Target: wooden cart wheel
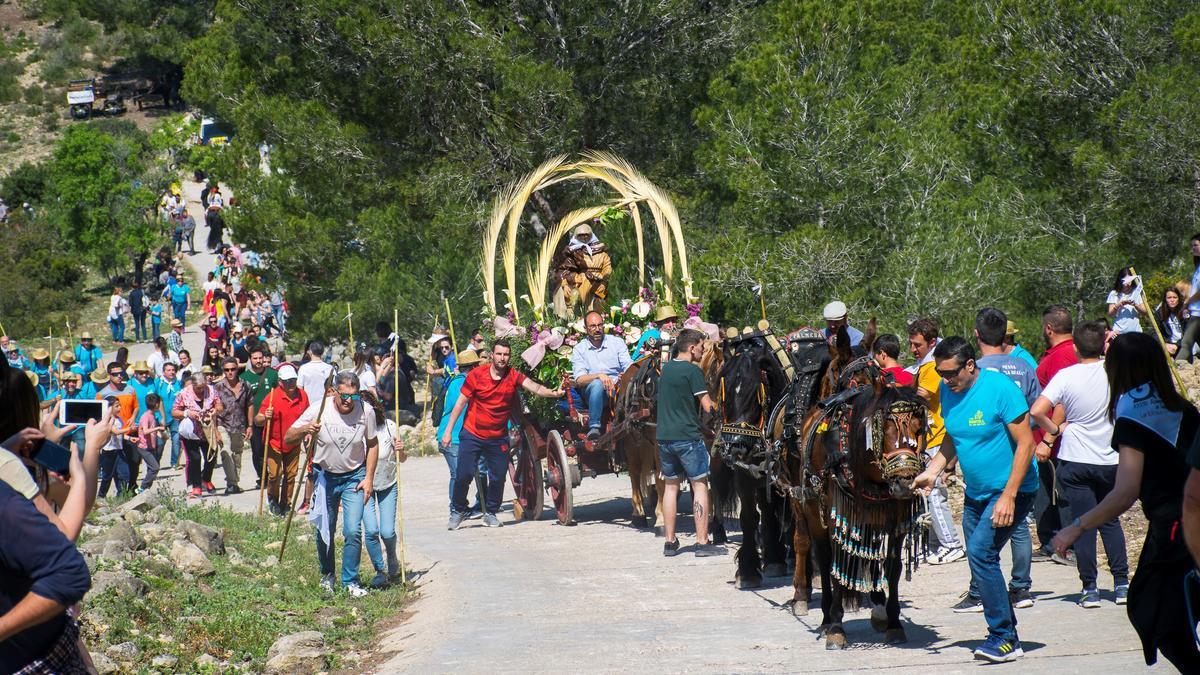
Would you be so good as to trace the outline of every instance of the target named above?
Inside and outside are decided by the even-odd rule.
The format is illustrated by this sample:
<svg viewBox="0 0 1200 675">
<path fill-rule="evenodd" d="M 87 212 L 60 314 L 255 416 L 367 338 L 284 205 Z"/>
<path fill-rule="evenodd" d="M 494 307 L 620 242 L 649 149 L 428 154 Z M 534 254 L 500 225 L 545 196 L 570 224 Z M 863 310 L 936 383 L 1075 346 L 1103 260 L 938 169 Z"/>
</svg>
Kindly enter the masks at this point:
<svg viewBox="0 0 1200 675">
<path fill-rule="evenodd" d="M 509 477 L 516 497 L 513 501 L 514 517 L 518 520 L 537 520 L 542 516 L 544 504 L 544 484 L 541 463 L 536 457 L 534 450 L 535 439 L 530 439 L 527 433 L 522 435 L 522 441 L 514 446 L 510 452 Z"/>
<path fill-rule="evenodd" d="M 547 461 L 546 486 L 549 490 L 557 515 L 559 523 L 563 525 L 576 525 L 573 516 L 573 482 L 572 469 L 570 465 L 562 437 L 557 431 L 551 431 L 547 436 Z"/>
</svg>

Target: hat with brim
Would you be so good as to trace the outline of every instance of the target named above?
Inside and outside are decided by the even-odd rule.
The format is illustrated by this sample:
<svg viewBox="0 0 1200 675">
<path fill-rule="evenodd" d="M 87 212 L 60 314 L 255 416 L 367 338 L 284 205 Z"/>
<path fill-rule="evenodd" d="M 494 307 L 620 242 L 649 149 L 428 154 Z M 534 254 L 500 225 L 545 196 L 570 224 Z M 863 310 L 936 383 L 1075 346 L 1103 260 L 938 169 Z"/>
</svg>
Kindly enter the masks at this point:
<svg viewBox="0 0 1200 675">
<path fill-rule="evenodd" d="M 91 372 L 90 377 L 91 381 L 96 384 L 105 384 L 110 380 L 106 369 L 102 367 L 99 367 Z"/>
<path fill-rule="evenodd" d="M 26 375 L 34 387 L 38 386 L 40 378 L 37 374 L 32 371 L 24 371 Z"/>
<path fill-rule="evenodd" d="M 293 380 L 297 379 L 298 375 L 296 368 L 288 362 L 278 367 L 278 380 Z"/>
<path fill-rule="evenodd" d="M 61 350 L 58 357 L 60 363 L 67 364 L 75 363 L 76 359 L 73 353 L 66 350 Z"/>
<path fill-rule="evenodd" d="M 183 323 L 178 319 L 172 319 L 169 325 L 173 328 L 178 327 L 182 327 Z"/>
<path fill-rule="evenodd" d="M 827 321 L 834 321 L 846 318 L 848 311 L 847 307 L 844 302 L 835 300 L 827 304 L 823 309 L 823 318 Z"/>
<path fill-rule="evenodd" d="M 93 338 L 92 334 L 88 331 L 84 331 L 80 333 L 80 340 L 92 340 Z"/>
<path fill-rule="evenodd" d="M 670 319 L 679 319 L 679 314 L 672 306 L 664 304 L 657 307 L 655 315 L 655 322 L 661 322 Z"/>
<path fill-rule="evenodd" d="M 41 360 L 49 359 L 50 355 L 46 349 L 42 348 L 36 348 L 30 351 L 31 358 L 36 361 Z"/>
<path fill-rule="evenodd" d="M 61 377 L 62 381 L 65 382 L 69 381 L 80 382 L 81 379 L 80 375 L 74 372 L 65 372 Z"/>
<path fill-rule="evenodd" d="M 205 375 L 213 375 L 214 373 L 213 369 L 209 365 L 205 365 L 201 368 L 200 372 Z"/>
<path fill-rule="evenodd" d="M 479 364 L 483 361 L 476 350 L 468 349 L 460 352 L 456 355 L 456 362 L 458 367 L 469 366 L 474 366 Z"/>
<path fill-rule="evenodd" d="M 1020 331 L 1012 321 L 1007 321 L 1005 336 L 1011 336 L 1016 335 Z"/>
<path fill-rule="evenodd" d="M 239 325 L 234 325 L 233 328 L 233 334 L 239 334 L 244 332 L 243 326 Z"/>
<path fill-rule="evenodd" d="M 152 372 L 152 369 L 146 361 L 136 361 L 133 366 L 133 372 L 137 373 L 140 372 Z"/>
</svg>

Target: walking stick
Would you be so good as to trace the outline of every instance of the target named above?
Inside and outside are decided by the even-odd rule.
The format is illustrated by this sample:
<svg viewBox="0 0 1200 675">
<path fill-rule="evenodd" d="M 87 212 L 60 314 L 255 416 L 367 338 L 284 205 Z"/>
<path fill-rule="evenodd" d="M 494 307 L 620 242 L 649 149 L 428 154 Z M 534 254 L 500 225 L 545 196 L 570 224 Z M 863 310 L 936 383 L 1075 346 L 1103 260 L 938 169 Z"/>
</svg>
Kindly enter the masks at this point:
<svg viewBox="0 0 1200 675">
<path fill-rule="evenodd" d="M 300 496 L 300 492 L 306 481 L 297 479 L 297 484 L 285 523 L 285 530 L 280 550 L 279 558 L 280 564 L 284 559 L 284 555 L 292 521 L 295 511 L 295 505 Z M 334 373 L 331 371 L 326 381 L 322 400 L 319 406 L 316 421 L 320 422 L 323 417 L 323 412 L 329 397 L 328 393 L 333 384 Z M 319 433 L 311 436 L 306 454 L 311 461 Z M 331 548 L 333 544 L 331 540 L 328 544 Z"/>
<path fill-rule="evenodd" d="M 431 376 L 428 366 L 425 368 L 427 373 L 426 390 L 426 396 L 422 406 L 422 414 L 421 419 L 417 424 L 426 419 L 429 410 L 431 395 Z M 420 454 L 424 457 L 424 449 L 425 433 L 423 431 L 419 433 L 418 441 Z M 440 317 L 441 316 L 435 315 L 434 327 L 435 331 Z"/>
<path fill-rule="evenodd" d="M 397 541 L 402 585 L 407 585 L 406 567 L 404 553 L 404 536 L 402 510 L 402 489 L 400 451 L 397 447 L 395 451 L 397 456 L 396 467 L 396 476 L 397 498 L 396 521 Z M 397 433 L 398 431 L 398 422 L 399 402 L 398 398 L 399 388 L 398 368 L 399 358 L 398 342 L 393 340 L 394 365 L 396 369 L 394 373 L 394 413 L 397 423 Z M 394 318 L 393 325 L 398 327 L 398 309 L 394 309 Z"/>
<path fill-rule="evenodd" d="M 352 355 L 355 348 L 355 345 L 353 337 L 352 318 L 351 304 L 347 301 L 347 314 L 345 318 L 348 324 L 348 331 L 350 347 Z"/>
<path fill-rule="evenodd" d="M 263 435 L 263 456 L 262 460 L 263 464 L 263 479 L 260 485 L 260 498 L 258 508 L 258 515 L 262 517 L 266 486 L 269 481 L 269 464 L 267 459 L 269 450 L 269 437 L 273 416 L 268 417 Z M 273 399 L 274 389 L 268 394 L 268 399 Z M 271 404 L 266 407 L 271 408 Z"/>
<path fill-rule="evenodd" d="M 453 351 L 457 354 L 457 343 L 456 341 L 453 320 L 448 300 L 444 295 L 443 297 L 444 305 L 447 312 L 448 322 L 448 329 L 451 341 Z"/>
<path fill-rule="evenodd" d="M 1164 345 L 1162 352 L 1167 361 L 1168 367 L 1174 377 L 1177 388 L 1182 396 L 1191 403 L 1185 386 L 1170 354 L 1167 353 L 1165 347 L 1165 340 L 1159 328 L 1157 320 L 1151 311 L 1146 300 L 1144 284 L 1134 268 L 1130 266 L 1130 273 L 1136 277 L 1142 290 L 1142 298 L 1141 307 L 1150 318 L 1150 322 L 1159 341 L 1160 345 Z"/>
</svg>

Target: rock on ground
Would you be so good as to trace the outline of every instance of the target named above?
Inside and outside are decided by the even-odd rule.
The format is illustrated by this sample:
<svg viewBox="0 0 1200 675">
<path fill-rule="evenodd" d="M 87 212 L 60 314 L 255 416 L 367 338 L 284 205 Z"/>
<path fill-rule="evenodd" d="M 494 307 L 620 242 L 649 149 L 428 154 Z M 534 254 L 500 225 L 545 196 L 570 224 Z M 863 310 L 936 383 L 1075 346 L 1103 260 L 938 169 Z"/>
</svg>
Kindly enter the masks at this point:
<svg viewBox="0 0 1200 675">
<path fill-rule="evenodd" d="M 324 670 L 327 651 L 323 634 L 317 631 L 305 631 L 278 638 L 268 651 L 266 669 L 266 673 L 316 673 Z"/>
<path fill-rule="evenodd" d="M 178 659 L 175 655 L 166 654 L 155 657 L 151 662 L 151 666 L 158 669 L 170 671 L 173 671 L 178 663 Z"/>
<path fill-rule="evenodd" d="M 147 490 L 125 502 L 118 507 L 116 511 L 120 514 L 126 514 L 132 511 L 137 511 L 143 513 L 149 512 L 160 504 L 159 498 L 156 490 Z"/>
<path fill-rule="evenodd" d="M 122 552 L 126 553 L 145 548 L 145 541 L 129 522 L 119 521 L 102 534 L 79 547 L 81 551 L 95 555 L 115 555 Z"/>
<path fill-rule="evenodd" d="M 221 531 L 189 520 L 179 520 L 175 526 L 184 533 L 189 541 L 195 545 L 207 555 L 221 555 L 225 554 L 224 536 Z"/>
<path fill-rule="evenodd" d="M 133 662 L 137 660 L 140 655 L 140 650 L 134 642 L 124 642 L 118 644 L 109 646 L 105 651 L 105 655 L 118 662 Z"/>
<path fill-rule="evenodd" d="M 99 675 L 113 675 L 121 672 L 120 668 L 114 661 L 104 654 L 99 652 L 90 652 L 92 662 L 96 670 Z"/>
<path fill-rule="evenodd" d="M 149 590 L 148 583 L 125 571 L 102 571 L 94 574 L 92 578 L 92 587 L 88 594 L 99 596 L 109 589 L 114 589 L 120 595 L 140 597 L 146 594 Z"/>
<path fill-rule="evenodd" d="M 170 558 L 180 571 L 198 576 L 206 576 L 214 573 L 215 569 L 206 555 L 194 544 L 189 541 L 174 541 L 170 553 Z"/>
</svg>

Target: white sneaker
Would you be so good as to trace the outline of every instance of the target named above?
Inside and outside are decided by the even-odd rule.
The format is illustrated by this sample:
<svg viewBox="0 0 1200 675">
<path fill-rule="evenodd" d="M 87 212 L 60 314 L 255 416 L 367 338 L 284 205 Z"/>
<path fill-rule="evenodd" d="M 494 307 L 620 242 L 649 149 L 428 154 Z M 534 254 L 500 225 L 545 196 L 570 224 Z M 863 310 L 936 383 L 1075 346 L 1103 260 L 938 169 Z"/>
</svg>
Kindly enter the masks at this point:
<svg viewBox="0 0 1200 675">
<path fill-rule="evenodd" d="M 964 558 L 965 554 L 964 550 L 960 547 L 952 547 L 940 546 L 937 550 L 929 554 L 926 559 L 927 563 L 933 565 L 940 565 L 954 562 Z"/>
<path fill-rule="evenodd" d="M 328 575 L 321 578 L 320 585 L 322 589 L 330 594 L 334 594 L 335 592 L 334 581 L 332 575 Z"/>
<path fill-rule="evenodd" d="M 349 595 L 356 598 L 368 595 L 368 590 L 357 583 L 349 583 L 345 587 Z"/>
</svg>

